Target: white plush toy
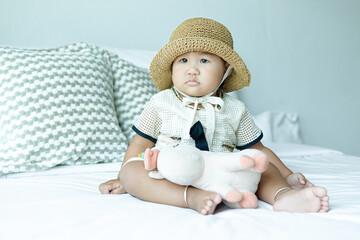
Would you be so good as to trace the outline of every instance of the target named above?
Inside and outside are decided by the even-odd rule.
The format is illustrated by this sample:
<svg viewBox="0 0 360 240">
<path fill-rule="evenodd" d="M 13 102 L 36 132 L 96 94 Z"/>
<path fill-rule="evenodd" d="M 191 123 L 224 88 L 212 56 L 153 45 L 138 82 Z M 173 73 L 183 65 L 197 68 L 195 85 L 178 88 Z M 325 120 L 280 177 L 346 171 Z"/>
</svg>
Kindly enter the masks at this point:
<svg viewBox="0 0 360 240">
<path fill-rule="evenodd" d="M 205 190 L 219 193 L 222 197 L 225 204 L 232 208 L 257 208 L 257 198 L 255 194 L 261 175 L 266 169 L 269 162 L 266 155 L 260 151 L 252 149 L 248 149 L 237 152 L 226 153 L 203 151 L 188 145 L 181 144 L 175 147 L 171 146 L 161 147 L 161 149 L 146 149 L 144 156 L 145 169 L 150 170 L 157 168 L 158 171 L 150 171 L 149 176 L 153 178 L 160 179 L 166 178 L 170 181 L 180 185 L 191 185 L 197 188 Z"/>
</svg>

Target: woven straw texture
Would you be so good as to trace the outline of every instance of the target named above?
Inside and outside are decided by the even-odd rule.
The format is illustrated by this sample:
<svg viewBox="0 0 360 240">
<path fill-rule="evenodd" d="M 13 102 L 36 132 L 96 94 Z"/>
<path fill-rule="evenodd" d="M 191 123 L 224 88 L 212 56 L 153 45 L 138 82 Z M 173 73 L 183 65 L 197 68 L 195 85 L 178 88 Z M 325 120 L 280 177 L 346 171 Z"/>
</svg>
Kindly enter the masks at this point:
<svg viewBox="0 0 360 240">
<path fill-rule="evenodd" d="M 30 50 L 7 48 L 0 48 L 0 175 L 9 173 L 42 170 L 61 164 L 89 164 L 101 162 L 114 162 L 121 161 L 127 148 L 127 141 L 119 126 L 113 102 L 113 80 L 111 72 L 111 64 L 107 53 L 94 46 L 81 43 L 54 49 Z"/>
<path fill-rule="evenodd" d="M 234 70 L 225 82 L 222 90 L 225 92 L 229 92 L 237 90 L 249 85 L 251 77 L 249 72 L 245 64 L 239 55 L 233 49 L 233 40 L 230 32 L 225 26 L 213 20 L 204 18 L 193 18 L 185 21 L 176 28 L 172 34 L 168 43 L 156 54 L 151 63 L 150 68 L 150 72 L 151 78 L 157 88 L 160 90 L 168 89 L 172 86 L 171 65 L 177 56 L 192 51 L 203 51 L 212 53 L 222 58 L 234 68 Z"/>
</svg>

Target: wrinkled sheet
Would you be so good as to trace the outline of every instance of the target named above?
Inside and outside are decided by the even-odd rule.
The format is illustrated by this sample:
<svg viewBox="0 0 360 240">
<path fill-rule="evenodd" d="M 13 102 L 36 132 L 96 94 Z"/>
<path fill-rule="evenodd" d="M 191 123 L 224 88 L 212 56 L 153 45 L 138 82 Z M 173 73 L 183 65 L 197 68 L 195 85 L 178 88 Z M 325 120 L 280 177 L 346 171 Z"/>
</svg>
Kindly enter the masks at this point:
<svg viewBox="0 0 360 240">
<path fill-rule="evenodd" d="M 102 164 L 83 166 L 61 166 L 42 172 L 17 174 L 9 175 L 0 179 L 0 239 L 139 239 L 326 239 L 357 239 L 360 235 L 360 157 L 348 156 L 336 151 L 295 144 L 282 145 L 274 144 L 273 149 L 292 170 L 304 173 L 312 183 L 327 187 L 331 208 L 328 213 L 300 213 L 272 212 L 272 206 L 259 200 L 259 209 L 230 209 L 223 205 L 219 206 L 215 215 L 203 216 L 192 210 L 141 201 L 127 194 L 121 195 L 101 195 L 97 189 L 100 183 L 117 176 L 121 164 Z"/>
</svg>

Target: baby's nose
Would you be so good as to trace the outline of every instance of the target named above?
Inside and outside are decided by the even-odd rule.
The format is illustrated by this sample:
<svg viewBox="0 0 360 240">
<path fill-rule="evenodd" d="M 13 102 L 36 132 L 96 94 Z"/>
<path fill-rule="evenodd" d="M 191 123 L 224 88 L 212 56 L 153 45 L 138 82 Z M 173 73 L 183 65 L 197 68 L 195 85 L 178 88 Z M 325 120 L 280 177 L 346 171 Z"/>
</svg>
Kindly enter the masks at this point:
<svg viewBox="0 0 360 240">
<path fill-rule="evenodd" d="M 198 75 L 199 74 L 199 70 L 196 65 L 190 65 L 188 70 L 188 74 L 197 74 Z"/>
</svg>

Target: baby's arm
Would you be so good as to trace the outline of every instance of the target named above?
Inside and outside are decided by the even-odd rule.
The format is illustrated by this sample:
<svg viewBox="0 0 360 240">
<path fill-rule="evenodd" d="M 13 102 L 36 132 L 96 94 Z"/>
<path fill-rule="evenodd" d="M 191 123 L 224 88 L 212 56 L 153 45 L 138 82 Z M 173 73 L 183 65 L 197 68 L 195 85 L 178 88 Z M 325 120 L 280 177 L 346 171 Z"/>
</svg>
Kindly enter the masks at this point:
<svg viewBox="0 0 360 240">
<path fill-rule="evenodd" d="M 138 156 L 138 154 L 144 152 L 146 148 L 150 148 L 154 146 L 152 142 L 145 139 L 136 135 L 127 150 L 124 159 L 122 166 L 125 164 L 128 159 Z M 126 193 L 126 191 L 121 181 L 120 180 L 120 170 L 117 179 L 113 179 L 103 183 L 99 185 L 99 189 L 102 194 L 121 194 Z"/>
<path fill-rule="evenodd" d="M 273 163 L 283 177 L 284 177 L 288 184 L 292 186 L 292 187 L 301 188 L 309 187 L 314 185 L 306 179 L 304 175 L 300 173 L 293 173 L 280 159 L 275 153 L 268 148 L 264 146 L 261 142 L 258 142 L 258 143 L 251 147 L 249 148 L 254 148 L 259 150 L 265 153 L 268 157 L 271 163 Z"/>
</svg>

